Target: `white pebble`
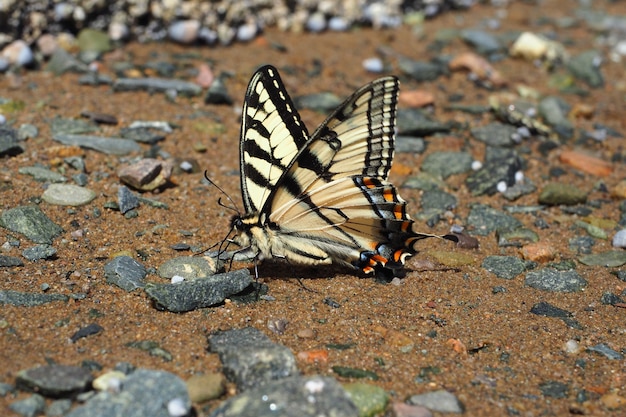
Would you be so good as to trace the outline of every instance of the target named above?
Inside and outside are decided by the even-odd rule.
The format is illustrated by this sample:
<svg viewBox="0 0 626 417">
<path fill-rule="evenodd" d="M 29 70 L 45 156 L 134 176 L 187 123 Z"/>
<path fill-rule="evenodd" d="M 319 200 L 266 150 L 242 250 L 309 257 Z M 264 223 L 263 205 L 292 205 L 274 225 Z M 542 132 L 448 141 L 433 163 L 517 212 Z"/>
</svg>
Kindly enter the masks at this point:
<svg viewBox="0 0 626 417">
<path fill-rule="evenodd" d="M 196 20 L 185 20 L 173 22 L 170 26 L 168 30 L 168 34 L 171 39 L 177 42 L 185 44 L 189 44 L 194 42 L 198 38 L 198 34 L 200 29 L 200 22 Z"/>
<path fill-rule="evenodd" d="M 6 122 L 6 117 L 2 114 L 0 114 L 0 125 L 4 125 Z"/>
<path fill-rule="evenodd" d="M 191 172 L 193 168 L 193 166 L 190 162 L 186 161 L 182 161 L 179 166 L 181 170 L 185 171 L 186 172 Z"/>
<path fill-rule="evenodd" d="M 499 182 L 498 182 L 496 187 L 498 192 L 503 193 L 507 190 L 508 187 L 506 182 L 505 181 L 501 181 Z"/>
<path fill-rule="evenodd" d="M 329 20 L 328 25 L 329 29 L 335 31 L 346 31 L 349 27 L 349 22 L 345 19 L 342 17 L 336 16 L 334 17 L 333 17 Z"/>
<path fill-rule="evenodd" d="M 453 224 L 450 228 L 450 232 L 453 233 L 459 233 L 459 234 L 463 232 L 464 228 L 462 225 L 457 224 Z"/>
<path fill-rule="evenodd" d="M 179 398 L 174 398 L 167 403 L 168 414 L 173 417 L 181 417 L 187 415 L 188 411 L 189 411 L 188 407 L 183 399 Z"/>
<path fill-rule="evenodd" d="M 612 242 L 613 247 L 626 248 L 626 229 L 622 229 L 617 232 L 614 236 Z"/>
<path fill-rule="evenodd" d="M 127 25 L 121 22 L 117 22 L 113 21 L 109 26 L 108 31 L 109 36 L 112 41 L 120 41 L 126 39 L 129 35 L 129 29 Z"/>
<path fill-rule="evenodd" d="M 180 283 L 184 281 L 185 280 L 184 277 L 183 277 L 179 275 L 175 275 L 171 277 L 171 283 L 174 284 Z"/>
<path fill-rule="evenodd" d="M 474 160 L 471 165 L 471 169 L 474 171 L 477 171 L 482 168 L 483 165 L 482 162 L 478 161 L 479 160 Z"/>
<path fill-rule="evenodd" d="M 326 20 L 325 16 L 321 13 L 313 13 L 308 19 L 306 23 L 306 28 L 310 31 L 315 33 L 320 32 L 326 29 Z"/>
<path fill-rule="evenodd" d="M 514 178 L 516 183 L 522 182 L 524 179 L 524 175 L 523 171 L 517 171 L 515 174 Z"/>
<path fill-rule="evenodd" d="M 569 354 L 574 354 L 580 352 L 581 348 L 580 349 L 580 344 L 576 341 L 572 339 L 570 339 L 565 343 L 564 347 L 564 351 Z"/>
<path fill-rule="evenodd" d="M 256 35 L 258 30 L 256 24 L 252 22 L 253 23 L 248 23 L 240 26 L 237 30 L 237 38 L 239 41 L 246 42 L 252 40 Z"/>
<path fill-rule="evenodd" d="M 372 58 L 365 59 L 362 64 L 364 69 L 368 71 L 369 72 L 376 73 L 380 73 L 384 70 L 384 65 L 381 59 L 376 57 L 372 57 Z"/>
<path fill-rule="evenodd" d="M 99 391 L 120 392 L 124 379 L 126 379 L 126 375 L 119 371 L 111 371 L 97 377 L 92 383 L 93 388 Z"/>
<path fill-rule="evenodd" d="M 31 64 L 34 59 L 34 55 L 31 49 L 25 41 L 21 40 L 16 40 L 5 47 L 2 51 L 1 55 L 8 60 L 9 64 L 14 64 L 20 67 L 27 66 Z"/>
</svg>

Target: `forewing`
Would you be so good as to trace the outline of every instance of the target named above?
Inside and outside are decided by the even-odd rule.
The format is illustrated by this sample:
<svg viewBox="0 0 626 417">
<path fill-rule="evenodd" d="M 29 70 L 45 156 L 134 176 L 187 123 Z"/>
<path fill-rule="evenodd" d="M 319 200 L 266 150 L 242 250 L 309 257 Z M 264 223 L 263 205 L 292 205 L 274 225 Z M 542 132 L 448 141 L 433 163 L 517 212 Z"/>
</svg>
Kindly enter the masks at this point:
<svg viewBox="0 0 626 417">
<path fill-rule="evenodd" d="M 263 66 L 256 71 L 248 86 L 243 107 L 240 148 L 241 189 L 246 213 L 258 212 L 265 204 L 281 178 L 291 165 L 299 150 L 304 147 L 308 139 L 308 133 L 275 68 L 271 66 Z"/>
</svg>

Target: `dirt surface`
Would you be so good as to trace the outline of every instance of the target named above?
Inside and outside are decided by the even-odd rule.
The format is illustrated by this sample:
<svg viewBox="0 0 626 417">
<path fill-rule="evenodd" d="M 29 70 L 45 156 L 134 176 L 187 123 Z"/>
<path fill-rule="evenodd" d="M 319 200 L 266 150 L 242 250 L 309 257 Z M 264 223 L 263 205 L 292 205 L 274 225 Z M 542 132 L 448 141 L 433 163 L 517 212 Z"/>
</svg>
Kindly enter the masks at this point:
<svg viewBox="0 0 626 417">
<path fill-rule="evenodd" d="M 577 266 L 577 271 L 590 283 L 583 292 L 568 294 L 543 292 L 524 286 L 523 274 L 511 281 L 500 280 L 480 267 L 485 256 L 503 254 L 520 256 L 518 247 L 498 248 L 495 235 L 480 237 L 480 249 L 461 249 L 448 242 L 424 241 L 419 254 L 407 263 L 411 270 L 400 285 L 384 285 L 341 269 L 295 267 L 263 263 L 258 272 L 275 300 L 243 305 L 232 303 L 182 314 L 157 311 L 142 291 L 128 293 L 105 282 L 103 267 L 115 253 L 148 254 L 142 264 L 155 268 L 179 253 L 169 247 L 178 242 L 207 247 L 225 238 L 232 213 L 216 204 L 220 194 L 202 181 L 203 173 L 173 175 L 173 186 L 147 196 L 168 203 L 169 211 L 142 205 L 137 218 L 126 219 L 117 211 L 102 209 L 105 202 L 116 200 L 119 181 L 114 173 L 126 159 L 83 150 L 90 178 L 88 186 L 99 194 L 91 204 L 73 209 L 41 203 L 40 208 L 67 232 L 55 241 L 58 258 L 0 270 L 0 289 L 38 292 L 45 282 L 57 293 L 88 292 L 86 299 L 27 308 L 2 305 L 0 312 L 0 381 L 13 383 L 17 372 L 52 360 L 66 365 L 96 360 L 107 371 L 123 360 L 139 367 L 168 370 L 185 379 L 196 373 L 221 372 L 218 356 L 206 352 L 209 331 L 254 326 L 295 353 L 326 348 L 330 344 L 353 344 L 349 350 L 328 349 L 328 362 L 298 364 L 303 374 L 333 374 L 331 367 L 337 365 L 373 370 L 381 378 L 374 383 L 389 391 L 394 401 L 403 401 L 407 396 L 442 388 L 452 391 L 465 405 L 467 416 L 517 415 L 624 415 L 626 407 L 607 409 L 606 394 L 625 395 L 626 362 L 587 352 L 566 355 L 563 345 L 572 338 L 585 347 L 604 342 L 617 351 L 626 349 L 626 309 L 600 304 L 600 296 L 609 291 L 619 295 L 626 285 L 611 274 L 613 268 Z M 19 167 L 38 163 L 58 169 L 65 148 L 52 140 L 49 125 L 52 117 L 78 117 L 83 110 L 114 114 L 119 120 L 118 126 L 103 126 L 101 134 L 114 136 L 134 120 L 166 120 L 179 126 L 160 146 L 174 158 L 193 158 L 239 205 L 239 112 L 249 78 L 258 65 L 269 62 L 279 68 L 291 97 L 330 90 L 343 97 L 377 77 L 364 71 L 361 62 L 383 46 L 411 58 L 427 60 L 440 54 L 458 54 L 472 49 L 458 39 L 441 50 L 428 50 L 437 30 L 445 28 L 472 28 L 497 12 L 493 7 L 477 6 L 466 12 L 452 12 L 425 23 L 421 35 L 406 27 L 392 30 L 357 29 L 347 33 L 287 34 L 271 30 L 254 42 L 226 47 L 184 47 L 171 44 L 132 44 L 120 47 L 104 58 L 101 71 L 112 75 L 114 62 L 127 60 L 138 66 L 150 60 L 168 61 L 180 66 L 179 76 L 203 62 L 210 62 L 215 73 L 232 72 L 227 84 L 234 106 L 205 105 L 202 97 L 166 99 L 164 95 L 139 92 L 113 93 L 110 87 L 80 86 L 74 73 L 58 77 L 38 70 L 0 78 L 0 95 L 25 101 L 25 108 L 6 116 L 16 126 L 29 122 L 41 129 L 38 137 L 25 143 L 26 153 L 0 161 L 0 209 L 27 204 L 41 196 L 45 185 L 17 172 Z M 576 147 L 571 142 L 543 156 L 537 149 L 542 140 L 536 137 L 528 142 L 526 175 L 540 188 L 550 180 L 549 169 L 558 165 L 567 172 L 559 180 L 590 191 L 590 199 L 607 199 L 593 216 L 619 221 L 619 200 L 595 187 L 601 180 L 611 191 L 626 173 L 623 162 L 613 163 L 613 174 L 601 179 L 559 163 L 558 152 Z M 582 24 L 566 30 L 534 23 L 539 15 L 555 18 L 573 16 L 576 1 L 548 1 L 537 4 L 517 2 L 509 6 L 500 31 L 555 29 L 573 54 L 594 47 L 592 33 Z M 575 119 L 576 127 L 591 130 L 593 123 L 602 123 L 624 134 L 624 64 L 604 63 L 605 88 L 589 89 L 589 96 L 564 96 L 571 105 L 589 104 L 594 111 L 590 119 Z M 443 111 L 451 94 L 464 94 L 463 103 L 485 105 L 491 92 L 474 85 L 462 71 L 432 82 L 418 83 L 403 77 L 402 91 L 418 89 L 435 94 L 435 116 L 440 120 L 457 120 L 473 127 L 487 124 L 494 116 Z M 470 138 L 469 131 L 458 131 L 446 138 L 429 138 L 426 154 L 398 154 L 390 180 L 398 185 L 417 171 L 425 155 L 438 150 L 465 149 L 481 160 L 485 146 Z M 514 215 L 558 253 L 557 259 L 576 259 L 567 241 L 581 232 L 572 226 L 577 216 L 564 214 L 558 206 L 542 213 L 550 228 L 534 228 L 534 214 Z M 531 62 L 509 58 L 493 64 L 507 79 L 509 92 L 521 84 L 532 86 L 542 94 L 559 94 L 548 83 L 549 73 Z M 462 225 L 472 202 L 481 202 L 497 208 L 512 204 L 499 195 L 473 198 L 464 186 L 465 174 L 447 179 L 448 190 L 459 199 L 454 222 Z M 530 307 L 543 300 L 571 312 L 583 329 L 572 329 L 560 320 L 530 314 Z M 607 161 L 623 151 L 623 139 L 613 138 L 583 145 L 586 150 Z M 473 262 L 454 268 L 427 263 L 433 250 L 458 252 L 473 258 Z M 174 356 L 171 362 L 125 346 L 129 341 L 154 340 Z M 565 382 L 570 388 L 566 399 L 542 396 L 540 385 L 548 381 Z M 94 322 L 106 331 L 71 344 L 69 337 L 80 328 Z M 411 214 L 419 211 L 417 190 L 401 189 Z M 287 331 L 280 336 L 267 329 L 268 320 L 287 319 Z M 310 131 L 325 117 L 303 109 L 302 116 Z M 418 220 L 414 229 L 434 233 L 447 233 L 450 225 L 441 222 L 432 230 Z M 1 414 L 10 415 L 7 404 L 28 394 L 0 398 Z M 622 2 L 600 3 L 622 16 L 626 11 Z M 220 400 L 197 406 L 199 416 L 207 415 Z M 610 241 L 596 240 L 594 253 L 611 249 Z M 513 204 L 537 204 L 537 192 Z M 320 75 L 308 75 L 316 60 L 323 64 Z M 328 296 L 342 305 L 334 309 L 322 301 Z M 6 254 L 14 256 L 32 244 L 22 238 L 22 248 Z M 68 233 L 84 228 L 84 236 L 75 240 Z M 417 375 L 430 369 L 425 382 L 416 382 Z M 1 244 L 11 235 L 0 228 Z M 505 286 L 507 292 L 493 293 L 494 286 Z M 93 217 L 94 207 L 102 208 L 101 217 Z M 577 394 L 585 391 L 586 401 L 577 401 Z M 303 278 L 307 291 L 293 278 Z M 399 73 L 394 59 L 390 73 Z M 284 46 L 284 52 L 272 46 L 275 42 Z M 193 236 L 183 236 L 180 231 L 193 231 Z M 202 144 L 206 152 L 195 151 Z"/>
</svg>

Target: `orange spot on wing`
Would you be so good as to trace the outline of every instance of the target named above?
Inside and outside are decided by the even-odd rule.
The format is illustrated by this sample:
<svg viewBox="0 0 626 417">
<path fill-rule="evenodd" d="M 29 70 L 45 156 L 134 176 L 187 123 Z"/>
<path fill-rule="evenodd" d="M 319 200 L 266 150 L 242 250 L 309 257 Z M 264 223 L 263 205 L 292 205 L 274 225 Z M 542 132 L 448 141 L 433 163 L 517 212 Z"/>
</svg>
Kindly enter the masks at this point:
<svg viewBox="0 0 626 417">
<path fill-rule="evenodd" d="M 405 253 L 403 249 L 402 249 L 395 251 L 393 255 L 394 261 L 399 262 L 402 260 L 402 257 L 404 253 Z"/>
<path fill-rule="evenodd" d="M 393 202 L 394 200 L 394 194 L 391 188 L 386 188 L 383 194 L 384 199 L 389 202 Z"/>
<path fill-rule="evenodd" d="M 363 182 L 365 186 L 369 188 L 373 188 L 376 186 L 372 178 L 366 177 L 367 178 L 363 178 Z"/>
</svg>

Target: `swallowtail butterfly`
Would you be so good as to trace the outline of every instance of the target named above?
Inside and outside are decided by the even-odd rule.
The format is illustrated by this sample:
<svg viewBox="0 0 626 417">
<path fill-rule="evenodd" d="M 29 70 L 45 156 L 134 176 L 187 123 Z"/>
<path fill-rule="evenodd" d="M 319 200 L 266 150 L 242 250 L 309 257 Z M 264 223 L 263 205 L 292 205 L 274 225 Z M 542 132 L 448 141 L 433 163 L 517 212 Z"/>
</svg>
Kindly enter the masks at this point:
<svg viewBox="0 0 626 417">
<path fill-rule="evenodd" d="M 387 180 L 394 152 L 394 134 L 399 81 L 394 77 L 382 77 L 362 87 L 349 97 L 310 136 L 275 67 L 267 65 L 257 70 L 249 82 L 243 108 L 240 145 L 241 190 L 246 214 L 233 216 L 231 225 L 236 234 L 234 241 L 257 260 L 278 258 L 294 264 L 317 265 L 336 263 L 369 273 L 375 272 L 386 277 L 395 276 L 402 270 L 405 260 L 416 252 L 414 245 L 420 240 L 436 235 L 412 232 L 412 221 L 406 211 L 406 203 Z M 454 236 L 447 235 L 441 237 L 456 240 Z"/>
</svg>

